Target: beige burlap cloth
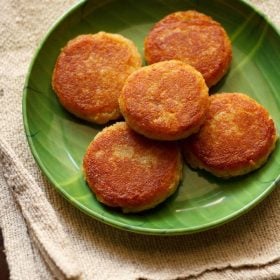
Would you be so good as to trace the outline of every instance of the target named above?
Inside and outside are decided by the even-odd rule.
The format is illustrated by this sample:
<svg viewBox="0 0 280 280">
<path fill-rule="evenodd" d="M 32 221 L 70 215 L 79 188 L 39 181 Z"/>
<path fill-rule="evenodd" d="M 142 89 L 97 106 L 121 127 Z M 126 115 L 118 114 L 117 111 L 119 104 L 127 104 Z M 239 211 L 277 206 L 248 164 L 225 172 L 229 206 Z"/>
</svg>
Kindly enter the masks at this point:
<svg viewBox="0 0 280 280">
<path fill-rule="evenodd" d="M 23 84 L 33 52 L 44 34 L 53 22 L 69 7 L 76 1 L 72 0 L 59 1 L 53 0 L 36 1 L 32 0 L 0 0 L 0 70 L 0 186 L 0 224 L 4 238 L 4 244 L 12 280 L 65 279 L 208 279 L 280 279 L 280 189 L 278 188 L 264 201 L 252 211 L 231 223 L 207 232 L 191 235 L 175 237 L 143 236 L 114 229 L 88 217 L 70 205 L 58 194 L 41 173 L 31 155 L 26 141 L 22 123 L 21 105 Z M 280 0 L 252 0 L 252 2 L 262 10 L 276 23 L 280 24 Z"/>
</svg>

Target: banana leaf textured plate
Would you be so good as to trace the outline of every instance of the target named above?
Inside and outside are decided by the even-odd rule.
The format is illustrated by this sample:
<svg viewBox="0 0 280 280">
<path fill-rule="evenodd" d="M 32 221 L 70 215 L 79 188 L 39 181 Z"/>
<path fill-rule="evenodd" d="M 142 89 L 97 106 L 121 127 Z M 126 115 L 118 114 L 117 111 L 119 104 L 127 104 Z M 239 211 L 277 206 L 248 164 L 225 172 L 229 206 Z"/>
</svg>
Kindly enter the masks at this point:
<svg viewBox="0 0 280 280">
<path fill-rule="evenodd" d="M 271 192 L 279 180 L 280 152 L 279 143 L 266 164 L 260 169 L 248 175 L 228 180 L 221 180 L 204 172 L 193 171 L 184 165 L 184 176 L 177 192 L 165 202 L 156 208 L 140 214 L 125 215 L 118 211 L 105 207 L 99 203 L 84 181 L 81 168 L 83 156 L 88 145 L 95 135 L 103 127 L 88 124 L 74 117 L 61 107 L 51 87 L 51 77 L 55 62 L 60 50 L 68 40 L 80 34 L 95 33 L 102 30 L 108 32 L 121 34 L 133 40 L 143 55 L 143 40 L 148 31 L 154 23 L 169 13 L 181 10 L 195 9 L 211 16 L 222 24 L 229 34 L 233 44 L 233 61 L 228 74 L 211 92 L 244 92 L 251 96 L 267 108 L 278 126 L 280 122 L 280 40 L 279 33 L 266 18 L 244 1 L 208 0 L 118 0 L 104 1 L 80 1 L 60 19 L 49 32 L 38 49 L 31 65 L 24 89 L 23 106 L 24 124 L 29 144 L 36 160 L 45 174 L 59 192 L 74 205 L 87 214 L 103 222 L 126 230 L 149 234 L 175 235 L 202 231 L 222 224 L 239 216 L 253 207 Z"/>
</svg>

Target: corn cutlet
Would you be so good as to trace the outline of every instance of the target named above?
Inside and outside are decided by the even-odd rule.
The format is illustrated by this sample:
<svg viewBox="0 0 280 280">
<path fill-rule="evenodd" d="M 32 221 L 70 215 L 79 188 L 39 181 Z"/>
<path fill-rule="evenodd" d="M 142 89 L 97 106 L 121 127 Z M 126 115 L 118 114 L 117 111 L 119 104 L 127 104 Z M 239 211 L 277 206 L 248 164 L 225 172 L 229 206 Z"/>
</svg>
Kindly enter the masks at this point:
<svg viewBox="0 0 280 280">
<path fill-rule="evenodd" d="M 120 109 L 126 121 L 131 128 L 149 138 L 160 140 L 175 140 L 184 138 L 193 133 L 197 132 L 204 120 L 208 106 L 208 89 L 202 76 L 195 68 L 180 61 L 174 60 L 156 63 L 137 70 L 130 75 L 126 81 L 119 99 Z"/>
<path fill-rule="evenodd" d="M 232 57 L 232 50 L 229 38 L 225 30 L 219 23 L 208 16 L 198 12 L 190 10 L 186 11 L 176 12 L 168 15 L 154 25 L 145 40 L 145 55 L 146 61 L 150 64 L 166 60 L 176 59 L 181 60 L 191 65 L 201 72 L 209 88 L 216 84 L 226 73 L 230 65 Z"/>
<path fill-rule="evenodd" d="M 198 133 L 184 140 L 183 145 L 183 151 L 186 161 L 194 168 L 204 169 L 219 177 L 229 177 L 241 175 L 248 173 L 258 168 L 264 164 L 274 148 L 277 138 L 276 129 L 273 121 L 268 112 L 259 104 L 247 95 L 239 93 L 223 93 L 214 95 L 210 97 L 210 103 L 205 122 Z"/>
<path fill-rule="evenodd" d="M 109 206 L 122 208 L 123 212 L 138 212 L 143 210 L 153 208 L 175 192 L 182 175 L 182 161 L 179 147 L 177 143 L 164 142 L 160 142 L 148 139 L 136 133 L 128 127 L 125 122 L 119 122 L 102 130 L 90 144 L 85 155 L 83 163 L 85 177 L 88 184 L 95 194 L 97 199 L 101 202 Z"/>
<path fill-rule="evenodd" d="M 120 35 L 101 32 L 94 34 L 81 35 L 68 42 L 66 46 L 62 49 L 55 66 L 52 79 L 52 86 L 61 104 L 70 112 L 78 117 L 95 123 L 102 124 L 120 117 L 120 113 L 118 103 L 118 98 L 125 81 L 130 74 L 141 66 L 141 57 L 133 42 Z"/>
</svg>

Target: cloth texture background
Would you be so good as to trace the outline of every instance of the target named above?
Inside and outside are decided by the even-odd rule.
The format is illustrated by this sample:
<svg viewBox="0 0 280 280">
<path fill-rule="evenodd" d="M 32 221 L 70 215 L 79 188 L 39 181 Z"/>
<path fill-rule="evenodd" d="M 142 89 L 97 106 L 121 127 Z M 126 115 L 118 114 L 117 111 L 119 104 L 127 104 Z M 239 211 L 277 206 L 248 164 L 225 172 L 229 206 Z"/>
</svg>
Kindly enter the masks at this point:
<svg viewBox="0 0 280 280">
<path fill-rule="evenodd" d="M 84 279 L 88 280 L 117 279 L 123 280 L 130 279 L 235 279 L 280 279 L 280 189 L 276 188 L 271 195 L 251 211 L 240 218 L 221 227 L 197 234 L 173 237 L 147 236 L 122 231 L 103 224 L 87 216 L 72 206 L 56 192 L 39 170 L 29 150 L 23 127 L 21 104 L 25 77 L 33 54 L 41 39 L 49 28 L 66 9 L 77 1 L 71 0 L 60 1 L 50 0 L 39 1 L 29 0 L 0 0 L 0 56 L 1 60 L 0 93 L 0 223 L 4 239 L 5 250 L 12 280 L 47 279 Z M 280 26 L 280 6 L 278 0 L 251 0 L 269 19 Z"/>
</svg>

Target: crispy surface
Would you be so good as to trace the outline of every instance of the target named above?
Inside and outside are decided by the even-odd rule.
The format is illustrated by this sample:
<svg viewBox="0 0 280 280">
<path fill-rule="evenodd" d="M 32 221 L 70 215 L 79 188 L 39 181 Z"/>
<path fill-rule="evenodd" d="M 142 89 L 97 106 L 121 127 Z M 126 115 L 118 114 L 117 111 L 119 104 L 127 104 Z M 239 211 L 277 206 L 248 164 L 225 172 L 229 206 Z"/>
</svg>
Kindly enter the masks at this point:
<svg viewBox="0 0 280 280">
<path fill-rule="evenodd" d="M 122 208 L 124 212 L 136 212 L 153 207 L 164 200 L 176 190 L 181 176 L 182 165 L 180 152 L 176 143 L 163 143 L 150 140 L 136 133 L 129 128 L 126 123 L 121 122 L 106 128 L 98 134 L 89 146 L 85 155 L 83 164 L 86 178 L 88 184 L 95 194 L 98 200 L 109 206 Z"/>
<path fill-rule="evenodd" d="M 183 12 L 177 12 L 170 14 L 157 23 L 155 25 L 149 33 L 145 40 L 145 55 L 146 59 L 149 64 L 165 60 L 176 59 L 181 60 L 194 66 L 203 76 L 209 88 L 218 82 L 228 70 L 232 56 L 231 44 L 227 34 L 221 25 L 210 17 L 195 11 L 185 11 Z"/>
<path fill-rule="evenodd" d="M 105 123 L 120 116 L 118 104 L 118 98 L 124 83 L 129 74 L 141 66 L 141 58 L 134 44 L 129 40 L 120 35 L 101 32 L 95 34 L 81 35 L 70 41 L 62 50 L 57 60 L 53 74 L 52 85 L 62 105 L 69 111 L 81 118 L 98 123 Z"/>
<path fill-rule="evenodd" d="M 266 110 L 254 100 L 246 95 L 239 93 L 225 93 L 214 95 L 210 97 L 210 104 L 206 119 L 199 132 L 184 141 L 183 149 L 186 160 L 192 167 L 197 168 L 205 169 L 220 177 L 230 177 L 244 174 L 260 167 L 267 159 L 274 148 L 277 139 L 275 127 L 273 121 Z"/>
<path fill-rule="evenodd" d="M 208 104 L 208 89 L 201 74 L 191 66 L 179 61 L 174 60 L 170 61 L 165 61 L 141 68 L 130 75 L 126 82 L 119 99 L 120 107 L 121 111 L 130 127 L 149 138 L 163 140 L 172 140 L 181 139 L 197 131 L 204 120 Z"/>
</svg>

